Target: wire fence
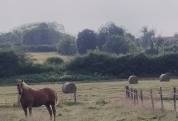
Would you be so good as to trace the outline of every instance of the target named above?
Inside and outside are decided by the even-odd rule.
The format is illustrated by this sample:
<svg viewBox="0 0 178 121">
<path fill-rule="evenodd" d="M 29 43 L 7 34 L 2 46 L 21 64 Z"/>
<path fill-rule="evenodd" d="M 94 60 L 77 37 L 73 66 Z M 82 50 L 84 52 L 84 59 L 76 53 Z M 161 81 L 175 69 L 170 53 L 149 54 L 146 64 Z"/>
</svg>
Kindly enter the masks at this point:
<svg viewBox="0 0 178 121">
<path fill-rule="evenodd" d="M 143 107 L 149 107 L 147 106 L 151 107 L 151 108 L 154 113 L 155 109 L 161 109 L 161 111 L 164 111 L 168 109 L 171 110 L 175 111 L 177 114 L 177 104 L 178 94 L 176 88 L 177 87 L 173 87 L 172 89 L 173 90 L 168 93 L 163 92 L 162 86 L 161 88 L 160 86 L 159 91 L 151 89 L 148 91 L 143 91 L 142 89 L 138 89 L 132 88 L 128 86 L 126 86 L 125 89 L 125 95 L 127 99 L 132 101 L 134 104 L 135 105 L 139 104 L 141 103 Z"/>
</svg>

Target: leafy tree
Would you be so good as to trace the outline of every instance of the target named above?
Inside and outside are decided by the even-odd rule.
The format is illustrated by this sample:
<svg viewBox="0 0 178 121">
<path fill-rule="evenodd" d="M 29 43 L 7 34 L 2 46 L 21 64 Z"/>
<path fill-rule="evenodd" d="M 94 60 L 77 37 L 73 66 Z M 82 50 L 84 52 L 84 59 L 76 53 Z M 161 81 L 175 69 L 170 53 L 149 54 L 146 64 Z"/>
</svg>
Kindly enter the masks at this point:
<svg viewBox="0 0 178 121">
<path fill-rule="evenodd" d="M 62 39 L 64 40 L 61 40 L 58 44 L 57 49 L 60 54 L 65 55 L 71 55 L 76 54 L 77 50 L 75 39 L 74 37 L 69 35 L 64 35 L 66 36 Z"/>
<path fill-rule="evenodd" d="M 132 35 L 133 34 L 127 33 L 125 35 L 125 39 L 128 44 L 129 53 L 134 55 L 140 53 L 142 50 L 140 45 L 138 39 L 134 38 L 136 37 Z"/>
<path fill-rule="evenodd" d="M 153 49 L 154 47 L 155 32 L 154 30 L 148 30 L 148 28 L 147 27 L 143 27 L 142 32 L 142 34 L 141 39 L 143 48 L 148 49 Z"/>
<path fill-rule="evenodd" d="M 129 49 L 131 46 L 133 52 L 134 48 L 135 50 L 138 48 L 135 48 L 135 44 L 134 43 L 135 37 L 129 33 L 128 33 L 122 28 L 117 26 L 113 23 L 109 23 L 99 29 L 98 40 L 98 46 L 100 49 L 101 50 L 112 53 L 120 54 L 124 54 L 128 53 L 130 49 Z"/>
<path fill-rule="evenodd" d="M 105 25 L 100 28 L 98 36 L 98 46 L 101 50 L 102 48 L 102 46 L 108 41 L 110 41 L 110 36 L 116 35 L 123 36 L 124 36 L 125 30 L 124 32 L 124 28 L 123 30 L 122 28 L 117 26 L 113 23 L 109 23 Z"/>
<path fill-rule="evenodd" d="M 107 52 L 119 54 L 126 54 L 129 50 L 129 46 L 127 42 L 126 42 L 124 37 L 118 36 L 111 36 L 109 39 L 112 41 L 107 41 L 103 46 L 103 50 Z"/>
<path fill-rule="evenodd" d="M 48 58 L 45 63 L 48 64 L 55 65 L 64 63 L 63 59 L 58 57 L 50 57 L 52 58 Z"/>
<path fill-rule="evenodd" d="M 26 24 L 16 28 L 13 31 L 5 33 L 1 33 L 0 36 L 0 46 L 2 50 L 3 48 L 8 46 L 8 50 L 14 50 L 19 49 L 28 51 L 52 51 L 56 50 L 56 45 L 59 41 L 63 39 L 64 35 L 64 27 L 61 25 L 54 22 L 47 23 L 41 22 L 43 23 L 38 23 Z M 39 50 L 38 49 L 39 47 Z"/>
<path fill-rule="evenodd" d="M 154 43 L 155 49 L 157 52 L 157 54 L 161 53 L 162 52 L 160 51 L 164 51 L 165 41 L 165 39 L 163 37 L 159 36 L 156 38 L 155 37 Z M 164 53 L 165 52 L 163 52 L 163 53 Z"/>
<path fill-rule="evenodd" d="M 26 45 L 42 45 L 40 44 L 52 45 L 57 44 L 55 43 L 59 42 L 60 39 L 62 35 L 59 31 L 56 30 L 56 28 L 48 27 L 50 26 L 46 23 L 41 23 L 39 24 L 35 27 L 31 29 L 26 31 L 23 38 L 23 43 Z"/>
<path fill-rule="evenodd" d="M 81 54 L 83 54 L 87 53 L 88 50 L 92 50 L 96 49 L 97 45 L 97 36 L 95 32 L 92 30 L 86 29 L 84 30 L 78 34 L 77 41 L 78 52 Z"/>
</svg>

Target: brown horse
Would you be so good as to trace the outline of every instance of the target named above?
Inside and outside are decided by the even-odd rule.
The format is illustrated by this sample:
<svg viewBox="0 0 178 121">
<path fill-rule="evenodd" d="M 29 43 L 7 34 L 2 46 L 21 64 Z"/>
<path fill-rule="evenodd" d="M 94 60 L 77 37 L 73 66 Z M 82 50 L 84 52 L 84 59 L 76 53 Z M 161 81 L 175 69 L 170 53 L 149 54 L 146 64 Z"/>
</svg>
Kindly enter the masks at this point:
<svg viewBox="0 0 178 121">
<path fill-rule="evenodd" d="M 33 89 L 22 80 L 18 80 L 17 83 L 17 88 L 18 92 L 21 97 L 20 98 L 20 102 L 23 109 L 25 113 L 26 118 L 27 116 L 27 108 L 28 108 L 30 116 L 31 116 L 32 112 L 32 107 L 38 107 L 44 105 L 45 105 L 50 115 L 50 119 L 52 120 L 52 112 L 54 116 L 54 121 L 55 121 L 56 115 L 56 106 L 55 108 L 57 101 L 57 93 L 53 90 L 49 88 L 45 88 L 37 90 Z"/>
</svg>

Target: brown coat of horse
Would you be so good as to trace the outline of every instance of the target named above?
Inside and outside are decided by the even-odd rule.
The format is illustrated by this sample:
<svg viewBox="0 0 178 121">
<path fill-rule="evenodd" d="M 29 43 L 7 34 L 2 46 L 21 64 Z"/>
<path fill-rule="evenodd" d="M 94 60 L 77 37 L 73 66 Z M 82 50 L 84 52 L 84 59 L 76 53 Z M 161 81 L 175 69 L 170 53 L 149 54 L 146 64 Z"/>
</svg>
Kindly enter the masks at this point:
<svg viewBox="0 0 178 121">
<path fill-rule="evenodd" d="M 37 90 L 31 88 L 22 80 L 18 80 L 17 83 L 17 88 L 18 92 L 21 97 L 20 98 L 20 102 L 23 109 L 25 113 L 26 118 L 27 116 L 27 109 L 29 109 L 29 113 L 31 117 L 32 111 L 32 107 L 38 107 L 44 105 L 45 105 L 50 115 L 50 119 L 52 120 L 52 112 L 54 116 L 54 121 L 55 121 L 56 113 L 56 106 L 55 108 L 57 101 L 57 93 L 53 90 L 49 88 L 45 88 Z"/>
</svg>

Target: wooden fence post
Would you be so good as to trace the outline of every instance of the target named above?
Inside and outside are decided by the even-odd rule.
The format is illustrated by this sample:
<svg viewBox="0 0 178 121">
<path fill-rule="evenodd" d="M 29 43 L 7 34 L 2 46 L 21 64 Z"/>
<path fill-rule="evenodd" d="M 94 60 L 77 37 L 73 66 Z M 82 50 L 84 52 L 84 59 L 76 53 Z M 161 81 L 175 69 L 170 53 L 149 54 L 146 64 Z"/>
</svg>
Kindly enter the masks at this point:
<svg viewBox="0 0 178 121">
<path fill-rule="evenodd" d="M 140 93 L 140 99 L 143 105 L 143 92 L 141 88 Z"/>
<path fill-rule="evenodd" d="M 133 100 L 134 95 L 133 94 L 133 90 L 134 89 L 130 88 L 131 99 Z"/>
<path fill-rule="evenodd" d="M 154 113 L 154 103 L 153 96 L 153 92 L 151 88 L 150 92 L 151 102 L 153 111 Z"/>
<path fill-rule="evenodd" d="M 136 102 L 138 105 L 138 92 L 136 88 L 135 90 Z"/>
<path fill-rule="evenodd" d="M 127 86 L 125 87 L 126 91 L 126 98 L 129 98 L 130 94 L 129 96 L 129 86 Z"/>
<path fill-rule="evenodd" d="M 132 91 L 130 87 L 129 90 L 129 97 L 132 101 Z"/>
<path fill-rule="evenodd" d="M 136 90 L 134 88 L 133 92 L 134 98 L 134 104 L 136 104 Z"/>
<path fill-rule="evenodd" d="M 164 109 L 163 98 L 162 91 L 162 87 L 160 87 L 160 96 L 161 106 L 161 110 L 163 113 Z"/>
<path fill-rule="evenodd" d="M 136 104 L 137 97 L 136 90 L 135 88 L 134 90 L 134 104 Z"/>
<path fill-rule="evenodd" d="M 173 95 L 174 107 L 174 111 L 177 112 L 176 107 L 176 88 L 174 86 L 173 91 Z"/>
</svg>

